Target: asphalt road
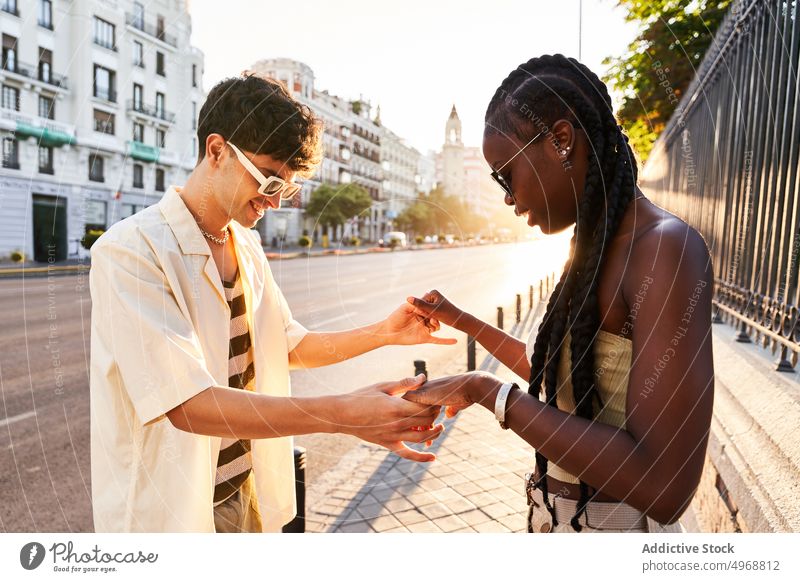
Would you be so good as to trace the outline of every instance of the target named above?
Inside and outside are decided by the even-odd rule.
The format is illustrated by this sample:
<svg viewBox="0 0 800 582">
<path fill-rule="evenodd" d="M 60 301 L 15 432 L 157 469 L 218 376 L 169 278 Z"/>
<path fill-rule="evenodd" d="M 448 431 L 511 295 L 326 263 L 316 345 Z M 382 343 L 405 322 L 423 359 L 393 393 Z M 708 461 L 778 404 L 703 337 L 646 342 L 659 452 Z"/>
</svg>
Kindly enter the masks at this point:
<svg viewBox="0 0 800 582">
<path fill-rule="evenodd" d="M 88 394 L 90 301 L 87 275 L 61 276 L 0 280 L 0 531 L 83 532 L 92 530 L 89 443 L 89 399 Z M 568 238 L 560 236 L 527 243 L 351 256 L 299 259 L 272 263 L 272 269 L 297 319 L 311 330 L 341 330 L 380 320 L 408 297 L 436 287 L 459 306 L 493 322 L 497 305 L 504 305 L 513 318 L 514 293 L 527 293 L 527 286 L 563 264 Z M 344 393 L 372 383 L 413 375 L 413 359 L 426 359 L 430 377 L 462 360 L 466 366 L 465 336 L 452 330 L 441 331 L 460 340 L 455 346 L 392 346 L 325 368 L 292 372 L 293 392 L 302 396 Z M 309 483 L 337 462 L 357 441 L 344 435 L 311 435 L 296 438 L 309 452 L 307 475 Z"/>
</svg>

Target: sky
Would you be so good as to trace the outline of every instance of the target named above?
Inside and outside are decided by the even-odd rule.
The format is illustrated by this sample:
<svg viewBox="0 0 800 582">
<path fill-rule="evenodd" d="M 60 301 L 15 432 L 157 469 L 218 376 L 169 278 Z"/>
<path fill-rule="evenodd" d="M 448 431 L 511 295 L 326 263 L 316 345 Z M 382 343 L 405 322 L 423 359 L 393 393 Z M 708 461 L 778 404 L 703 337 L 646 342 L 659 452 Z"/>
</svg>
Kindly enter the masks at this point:
<svg viewBox="0 0 800 582">
<path fill-rule="evenodd" d="M 439 0 L 406 0 L 402 2 L 367 0 L 300 0 L 284 1 L 227 0 L 222 4 L 208 0 L 193 0 L 190 6 L 193 22 L 192 44 L 205 53 L 204 87 L 206 91 L 223 78 L 239 73 L 258 59 L 284 57 L 307 63 L 315 73 L 315 87 L 352 100 L 362 96 L 376 106 L 380 103 L 382 123 L 422 152 L 439 149 L 444 140 L 444 126 L 454 103 L 463 124 L 462 139 L 467 146 L 481 146 L 485 107 L 507 73 L 532 57 L 558 52 L 578 58 L 579 0 L 494 0 L 490 2 Z M 624 21 L 625 12 L 612 0 L 583 0 L 582 61 L 600 76 L 605 70 L 601 61 L 608 55 L 622 55 L 637 32 L 635 26 Z"/>
</svg>

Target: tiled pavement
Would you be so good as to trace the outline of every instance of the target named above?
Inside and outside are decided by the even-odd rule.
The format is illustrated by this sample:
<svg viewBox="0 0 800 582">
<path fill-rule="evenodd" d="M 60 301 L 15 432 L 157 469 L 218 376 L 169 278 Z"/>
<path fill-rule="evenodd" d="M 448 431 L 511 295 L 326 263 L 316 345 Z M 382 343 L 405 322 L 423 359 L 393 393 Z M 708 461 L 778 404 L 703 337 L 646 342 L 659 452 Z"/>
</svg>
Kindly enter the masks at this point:
<svg viewBox="0 0 800 582">
<path fill-rule="evenodd" d="M 433 463 L 421 464 L 403 459 L 375 445 L 361 443 L 307 491 L 306 530 L 310 532 L 524 532 L 527 507 L 524 495 L 523 476 L 534 464 L 533 449 L 513 432 L 500 429 L 492 413 L 482 407 L 474 406 L 459 413 L 455 418 L 444 421 L 446 432 L 430 448 L 438 457 Z M 517 379 L 515 375 L 479 349 L 478 356 L 479 368 L 491 371 L 504 378 Z M 539 303 L 522 321 L 511 329 L 512 334 L 524 338 L 544 305 Z M 464 372 L 464 358 L 450 364 L 443 374 Z"/>
</svg>

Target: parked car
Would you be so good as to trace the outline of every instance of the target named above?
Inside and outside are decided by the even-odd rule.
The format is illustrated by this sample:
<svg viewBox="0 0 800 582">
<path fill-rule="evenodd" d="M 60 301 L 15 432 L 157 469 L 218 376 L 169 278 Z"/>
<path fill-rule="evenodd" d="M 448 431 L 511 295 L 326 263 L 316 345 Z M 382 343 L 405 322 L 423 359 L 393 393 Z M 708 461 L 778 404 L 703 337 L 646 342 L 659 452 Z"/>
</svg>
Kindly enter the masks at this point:
<svg viewBox="0 0 800 582">
<path fill-rule="evenodd" d="M 407 247 L 407 237 L 405 233 L 398 231 L 391 231 L 386 233 L 382 240 L 383 244 L 380 246 L 391 247 Z"/>
</svg>

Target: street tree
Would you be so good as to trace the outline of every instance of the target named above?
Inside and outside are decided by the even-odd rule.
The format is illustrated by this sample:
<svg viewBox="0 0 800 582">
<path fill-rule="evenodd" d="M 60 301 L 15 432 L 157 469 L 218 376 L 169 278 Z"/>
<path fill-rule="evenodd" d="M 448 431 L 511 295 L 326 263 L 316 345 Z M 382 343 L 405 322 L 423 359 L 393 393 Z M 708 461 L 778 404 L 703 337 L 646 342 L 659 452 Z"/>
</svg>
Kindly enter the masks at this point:
<svg viewBox="0 0 800 582">
<path fill-rule="evenodd" d="M 632 146 L 642 161 L 646 160 L 657 138 L 676 109 L 680 99 L 686 91 L 709 46 L 713 43 L 715 34 L 733 0 L 618 0 L 618 5 L 626 10 L 626 21 L 640 24 L 640 31 L 622 57 L 608 57 L 602 62 L 609 67 L 604 79 L 621 94 L 622 101 L 617 113 L 619 121 L 626 130 Z"/>
</svg>

